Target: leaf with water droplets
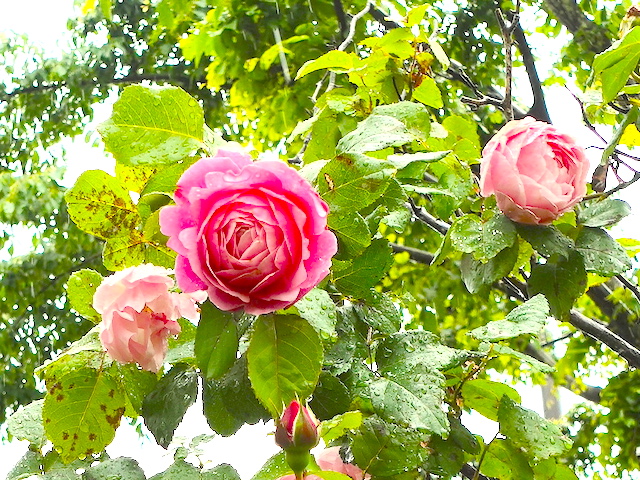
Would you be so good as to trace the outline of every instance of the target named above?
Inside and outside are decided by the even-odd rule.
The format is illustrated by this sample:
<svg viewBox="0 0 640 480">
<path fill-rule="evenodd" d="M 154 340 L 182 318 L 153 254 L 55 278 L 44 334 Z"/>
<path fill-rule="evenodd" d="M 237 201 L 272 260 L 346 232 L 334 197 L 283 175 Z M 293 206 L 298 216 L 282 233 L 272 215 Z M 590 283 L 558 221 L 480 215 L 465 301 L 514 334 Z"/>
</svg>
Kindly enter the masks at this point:
<svg viewBox="0 0 640 480">
<path fill-rule="evenodd" d="M 185 364 L 178 364 L 173 367 L 158 383 L 153 391 L 143 400 L 142 409 L 145 424 L 153 434 L 159 445 L 167 448 L 173 437 L 174 432 L 187 410 L 195 401 L 197 394 L 197 374 L 191 367 Z"/>
<path fill-rule="evenodd" d="M 22 407 L 8 418 L 7 423 L 8 432 L 13 436 L 19 440 L 26 440 L 38 448 L 41 448 L 47 440 L 45 434 L 43 426 L 42 411 L 44 400 L 37 400 L 27 405 Z"/>
<path fill-rule="evenodd" d="M 183 159 L 199 148 L 203 147 L 204 117 L 202 108 L 188 93 L 177 87 L 148 87 L 140 85 L 132 85 L 125 88 L 119 100 L 115 103 L 111 117 L 98 127 L 106 148 L 119 162 L 130 165 L 153 165 L 170 164 Z"/>
<path fill-rule="evenodd" d="M 570 441 L 562 433 L 559 427 L 532 411 L 519 406 L 507 396 L 502 396 L 498 412 L 498 418 L 500 425 L 500 432 L 506 436 L 512 443 L 530 459 L 544 459 L 561 454 L 570 447 Z"/>
</svg>

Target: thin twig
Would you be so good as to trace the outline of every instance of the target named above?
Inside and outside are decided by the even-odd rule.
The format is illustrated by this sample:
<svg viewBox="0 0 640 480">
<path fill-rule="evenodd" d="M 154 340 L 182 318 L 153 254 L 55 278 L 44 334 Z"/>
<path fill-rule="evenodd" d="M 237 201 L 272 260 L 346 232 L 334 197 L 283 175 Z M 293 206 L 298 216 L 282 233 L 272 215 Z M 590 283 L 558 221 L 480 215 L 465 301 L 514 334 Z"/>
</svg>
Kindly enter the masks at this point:
<svg viewBox="0 0 640 480">
<path fill-rule="evenodd" d="M 626 288 L 632 292 L 632 293 L 636 298 L 636 299 L 640 301 L 640 290 L 637 285 L 635 285 L 623 276 L 619 274 L 615 276 Z"/>
</svg>

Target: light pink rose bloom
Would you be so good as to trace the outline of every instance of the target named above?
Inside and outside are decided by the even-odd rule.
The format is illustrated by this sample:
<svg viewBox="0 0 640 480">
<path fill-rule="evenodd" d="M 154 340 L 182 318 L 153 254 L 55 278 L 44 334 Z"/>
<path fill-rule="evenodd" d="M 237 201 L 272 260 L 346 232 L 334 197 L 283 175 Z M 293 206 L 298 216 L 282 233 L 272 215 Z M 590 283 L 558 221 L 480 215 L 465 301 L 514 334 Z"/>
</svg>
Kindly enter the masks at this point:
<svg viewBox="0 0 640 480">
<path fill-rule="evenodd" d="M 323 480 L 322 478 L 316 475 L 310 474 L 304 476 L 304 480 Z M 294 474 L 290 474 L 281 477 L 277 480 L 296 480 L 296 478 Z"/>
<path fill-rule="evenodd" d="M 264 314 L 290 306 L 312 289 L 328 274 L 332 256 L 337 252 L 337 242 L 334 234 L 327 229 L 328 206 L 313 189 L 296 171 L 280 161 L 253 161 L 244 153 L 220 150 L 215 157 L 201 159 L 187 169 L 178 182 L 175 197 L 176 205 L 164 207 L 160 213 L 161 231 L 170 238 L 166 244 L 178 253 L 176 261 L 176 281 L 184 292 L 207 289 L 210 300 L 219 308 L 228 311 L 243 309 L 250 314 Z"/>
<path fill-rule="evenodd" d="M 344 463 L 341 458 L 339 452 L 340 448 L 339 446 L 335 446 L 324 449 L 317 458 L 317 465 L 323 470 L 335 471 L 349 476 L 354 480 L 361 480 L 370 478 L 369 473 L 365 476 L 360 468 L 355 465 L 348 463 Z"/>
<path fill-rule="evenodd" d="M 480 184 L 481 194 L 486 197 L 495 193 L 498 207 L 505 215 L 516 222 L 531 224 L 549 224 L 566 212 L 570 211 L 586 194 L 586 180 L 589 164 L 583 148 L 577 145 L 572 137 L 562 133 L 549 124 L 527 117 L 521 120 L 510 121 L 489 141 L 483 150 L 480 174 Z"/>
<path fill-rule="evenodd" d="M 171 292 L 175 282 L 169 276 L 171 270 L 149 264 L 145 264 L 119 271 L 104 279 L 93 296 L 93 306 L 102 317 L 101 342 L 110 356 L 121 363 L 136 362 L 149 371 L 156 372 L 160 369 L 166 354 L 168 336 L 177 334 L 181 331 L 177 320 L 182 317 L 195 321 L 199 318 L 199 310 L 195 301 L 203 301 L 206 297 L 202 291 L 190 294 Z"/>
</svg>

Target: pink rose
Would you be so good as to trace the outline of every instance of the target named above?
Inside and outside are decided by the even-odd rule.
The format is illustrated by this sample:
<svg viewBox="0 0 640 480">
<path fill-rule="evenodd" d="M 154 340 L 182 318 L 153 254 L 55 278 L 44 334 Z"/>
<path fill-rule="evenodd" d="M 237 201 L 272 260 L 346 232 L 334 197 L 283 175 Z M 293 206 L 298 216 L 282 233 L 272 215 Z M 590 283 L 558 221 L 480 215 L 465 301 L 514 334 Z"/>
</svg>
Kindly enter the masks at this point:
<svg viewBox="0 0 640 480">
<path fill-rule="evenodd" d="M 160 213 L 161 232 L 170 237 L 166 244 L 178 253 L 176 261 L 176 281 L 184 292 L 207 289 L 210 300 L 219 308 L 228 311 L 243 309 L 250 314 L 264 314 L 290 306 L 318 284 L 328 273 L 332 257 L 338 248 L 335 235 L 327 229 L 328 206 L 296 171 L 280 161 L 252 161 L 247 154 L 220 150 L 215 157 L 202 159 L 187 169 L 178 182 L 175 197 L 176 205 L 164 207 Z"/>
<path fill-rule="evenodd" d="M 349 476 L 354 480 L 361 480 L 370 478 L 370 475 L 363 475 L 363 471 L 355 465 L 348 463 L 344 463 L 341 458 L 339 453 L 340 447 L 337 446 L 324 449 L 317 458 L 317 465 L 323 470 L 335 471 Z"/>
<path fill-rule="evenodd" d="M 510 121 L 487 143 L 482 153 L 483 157 L 480 172 L 480 182 L 481 194 L 486 197 L 495 193 L 498 207 L 505 215 L 517 222 L 529 224 L 549 224 L 564 213 L 571 210 L 586 194 L 586 176 L 590 166 L 583 149 L 571 137 L 558 131 L 551 125 L 527 117 L 521 120 Z"/>
<path fill-rule="evenodd" d="M 174 287 L 174 281 L 168 276 L 172 271 L 149 263 L 119 271 L 104 279 L 93 296 L 93 306 L 102 316 L 101 342 L 110 356 L 121 363 L 136 362 L 149 371 L 156 372 L 160 369 L 167 351 L 167 337 L 181 332 L 177 319 L 182 317 L 196 321 L 199 317 L 199 310 L 195 302 L 206 299 L 202 292 L 187 294 L 169 291 Z"/>
</svg>

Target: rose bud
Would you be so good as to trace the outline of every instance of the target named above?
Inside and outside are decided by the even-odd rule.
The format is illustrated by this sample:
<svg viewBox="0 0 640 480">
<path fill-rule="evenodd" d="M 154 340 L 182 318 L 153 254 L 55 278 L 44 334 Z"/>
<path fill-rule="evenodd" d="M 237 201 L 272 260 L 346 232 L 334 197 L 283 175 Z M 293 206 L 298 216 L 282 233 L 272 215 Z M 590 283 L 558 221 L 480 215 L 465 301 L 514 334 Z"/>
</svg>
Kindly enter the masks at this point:
<svg viewBox="0 0 640 480">
<path fill-rule="evenodd" d="M 306 406 L 302 406 L 298 400 L 293 400 L 285 410 L 276 425 L 275 439 L 277 444 L 285 451 L 287 462 L 294 472 L 297 478 L 303 478 L 304 472 L 309 462 L 310 457 L 309 450 L 317 445 L 319 441 L 319 435 L 317 429 L 319 423 L 311 411 Z"/>
</svg>

